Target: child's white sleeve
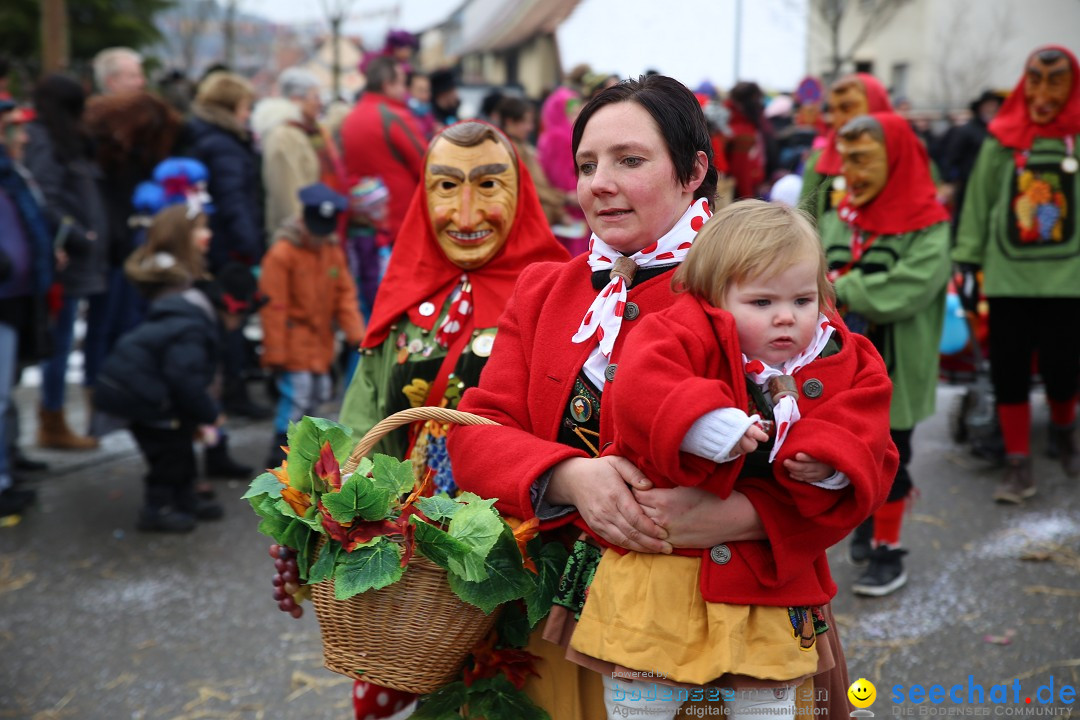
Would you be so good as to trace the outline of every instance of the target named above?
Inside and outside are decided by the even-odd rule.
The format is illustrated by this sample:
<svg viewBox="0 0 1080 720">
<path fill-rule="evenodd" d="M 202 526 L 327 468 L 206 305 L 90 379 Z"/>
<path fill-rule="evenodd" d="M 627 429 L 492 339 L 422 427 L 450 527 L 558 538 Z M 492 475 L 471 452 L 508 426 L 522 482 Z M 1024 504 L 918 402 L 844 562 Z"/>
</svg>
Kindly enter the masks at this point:
<svg viewBox="0 0 1080 720">
<path fill-rule="evenodd" d="M 821 481 L 810 484 L 826 489 L 833 490 L 839 490 L 846 487 L 850 484 L 850 480 L 843 472 L 837 471 L 832 476 Z"/>
<path fill-rule="evenodd" d="M 735 458 L 730 453 L 752 424 L 760 420 L 758 415 L 749 416 L 743 411 L 736 408 L 722 408 L 705 413 L 688 430 L 680 446 L 682 451 L 719 463 L 727 462 Z"/>
</svg>

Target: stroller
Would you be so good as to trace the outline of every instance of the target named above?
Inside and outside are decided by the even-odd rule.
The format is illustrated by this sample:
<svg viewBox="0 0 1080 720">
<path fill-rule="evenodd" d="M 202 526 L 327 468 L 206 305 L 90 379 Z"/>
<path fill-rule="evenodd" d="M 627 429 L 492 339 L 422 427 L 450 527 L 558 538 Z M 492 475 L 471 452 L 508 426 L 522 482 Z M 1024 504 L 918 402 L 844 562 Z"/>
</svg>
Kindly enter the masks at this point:
<svg viewBox="0 0 1080 720">
<path fill-rule="evenodd" d="M 1005 455 L 1004 443 L 998 421 L 993 387 L 990 376 L 990 361 L 987 355 L 987 343 L 985 303 L 972 292 L 976 288 L 964 287 L 964 283 L 975 283 L 974 279 L 957 277 L 950 285 L 946 306 L 946 318 L 941 347 L 943 376 L 966 385 L 964 391 L 956 400 L 949 413 L 950 436 L 956 444 L 968 447 L 972 455 L 997 465 L 1004 464 Z M 962 303 L 960 295 L 955 291 L 956 286 L 963 287 L 972 302 Z"/>
</svg>

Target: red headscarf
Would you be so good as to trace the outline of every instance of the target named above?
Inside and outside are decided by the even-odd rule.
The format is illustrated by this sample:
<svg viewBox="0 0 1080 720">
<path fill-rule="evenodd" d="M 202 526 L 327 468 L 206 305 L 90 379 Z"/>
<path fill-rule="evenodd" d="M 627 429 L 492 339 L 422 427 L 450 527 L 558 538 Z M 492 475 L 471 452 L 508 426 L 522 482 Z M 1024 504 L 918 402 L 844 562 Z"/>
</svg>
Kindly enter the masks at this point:
<svg viewBox="0 0 1080 720">
<path fill-rule="evenodd" d="M 862 86 L 867 100 L 867 114 L 890 112 L 894 111 L 887 92 L 883 85 L 874 76 L 867 73 L 856 73 L 854 76 Z M 841 158 L 836 149 L 836 142 L 837 128 L 830 128 L 825 144 L 814 168 L 816 172 L 822 175 L 836 176 L 840 174 Z"/>
<path fill-rule="evenodd" d="M 518 193 L 516 214 L 506 242 L 493 259 L 481 267 L 466 271 L 450 262 L 436 241 L 429 216 L 425 184 L 421 182 L 413 197 L 396 240 L 389 267 L 381 283 L 363 344 L 367 348 L 379 346 L 389 334 L 390 326 L 406 314 L 412 323 L 424 329 L 432 329 L 447 298 L 457 285 L 462 274 L 467 272 L 472 285 L 473 303 L 473 328 L 494 327 L 510 296 L 520 272 L 530 263 L 541 261 L 567 261 L 569 254 L 555 239 L 546 220 L 530 175 L 515 154 L 518 171 Z M 419 314 L 419 305 L 425 302 L 433 303 L 437 311 L 427 316 Z"/>
<path fill-rule="evenodd" d="M 918 230 L 949 219 L 948 213 L 937 199 L 935 186 L 931 177 L 928 154 L 924 146 L 904 118 L 892 112 L 870 114 L 881 124 L 884 133 L 887 159 L 888 178 L 879 195 L 865 205 L 857 208 L 850 204 L 850 193 L 845 195 L 838 209 L 839 216 L 850 224 L 864 231 L 885 235 L 899 234 Z"/>
<path fill-rule="evenodd" d="M 1058 50 L 1067 56 L 1073 75 L 1071 94 L 1065 105 L 1051 123 L 1037 124 L 1031 121 L 1025 94 L 1025 76 L 1022 77 L 990 124 L 989 131 L 1002 145 L 1017 150 L 1029 150 L 1035 137 L 1057 138 L 1080 134 L 1080 67 L 1075 56 L 1063 46 L 1049 45 L 1036 49 L 1026 60 L 1024 70 L 1037 53 L 1047 50 Z"/>
</svg>

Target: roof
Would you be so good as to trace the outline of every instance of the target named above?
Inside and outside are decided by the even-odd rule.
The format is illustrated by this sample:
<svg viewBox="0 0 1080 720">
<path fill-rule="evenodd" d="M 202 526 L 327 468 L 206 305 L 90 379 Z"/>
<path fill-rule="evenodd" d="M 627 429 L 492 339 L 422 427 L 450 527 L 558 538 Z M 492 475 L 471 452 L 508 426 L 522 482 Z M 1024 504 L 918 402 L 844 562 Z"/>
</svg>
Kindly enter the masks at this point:
<svg viewBox="0 0 1080 720">
<path fill-rule="evenodd" d="M 580 0 L 471 0 L 461 10 L 459 15 L 461 44 L 459 54 L 499 50 L 518 45 L 537 35 L 551 33 L 565 20 L 578 4 Z"/>
</svg>

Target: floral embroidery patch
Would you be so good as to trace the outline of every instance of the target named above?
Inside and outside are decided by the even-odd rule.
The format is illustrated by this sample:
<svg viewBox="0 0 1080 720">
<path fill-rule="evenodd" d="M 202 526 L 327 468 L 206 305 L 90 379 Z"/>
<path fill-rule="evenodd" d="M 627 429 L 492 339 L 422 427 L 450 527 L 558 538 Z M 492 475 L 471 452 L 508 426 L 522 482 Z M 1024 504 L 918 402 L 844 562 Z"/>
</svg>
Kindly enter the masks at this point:
<svg viewBox="0 0 1080 720">
<path fill-rule="evenodd" d="M 1017 179 L 1017 192 L 1013 200 L 1013 205 L 1019 242 L 1023 244 L 1046 244 L 1062 242 L 1066 236 L 1066 223 L 1069 209 L 1060 174 L 1052 171 L 1043 171 L 1029 168 L 1020 173 Z"/>
</svg>

